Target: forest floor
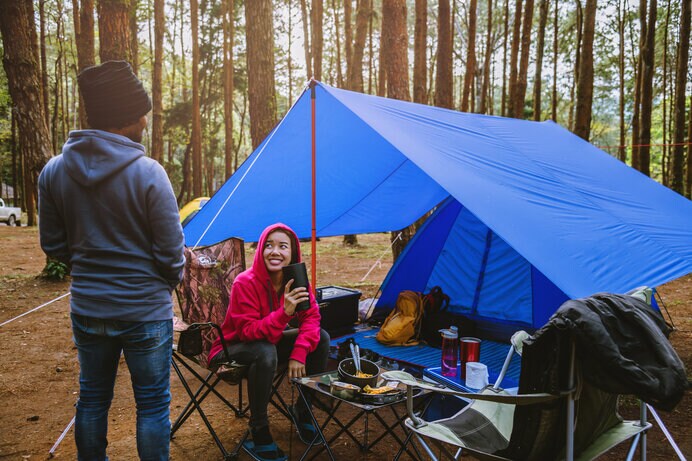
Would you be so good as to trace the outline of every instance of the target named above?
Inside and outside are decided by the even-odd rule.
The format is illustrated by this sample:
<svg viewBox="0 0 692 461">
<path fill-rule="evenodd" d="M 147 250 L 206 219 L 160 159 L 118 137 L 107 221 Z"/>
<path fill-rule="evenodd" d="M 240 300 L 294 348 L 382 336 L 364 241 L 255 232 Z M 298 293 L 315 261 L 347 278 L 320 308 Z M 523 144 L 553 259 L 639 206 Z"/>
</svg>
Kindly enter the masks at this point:
<svg viewBox="0 0 692 461">
<path fill-rule="evenodd" d="M 0 328 L 0 460 L 48 460 L 50 450 L 73 416 L 78 387 L 78 365 L 70 329 L 68 296 Z M 0 253 L 5 261 L 0 266 L 0 324 L 68 292 L 69 282 L 50 282 L 37 277 L 44 265 L 44 257 L 39 247 L 37 228 L 13 228 L 0 226 Z M 343 248 L 340 238 L 322 239 L 318 244 L 318 285 L 336 285 L 360 289 L 364 297 L 373 296 L 391 265 L 388 234 L 359 235 L 360 247 Z M 136 459 L 135 412 L 127 368 L 122 361 L 110 412 L 108 452 L 112 460 Z M 670 338 L 689 372 L 692 366 L 692 274 L 663 286 L 659 290 L 677 328 Z M 220 454 L 199 417 L 194 416 L 179 431 L 171 444 L 171 460 L 221 459 Z M 692 455 L 692 399 L 688 393 L 673 412 L 658 412 L 686 456 Z M 219 431 L 219 436 L 227 446 L 233 447 L 246 431 L 246 420 L 236 418 L 220 404 L 209 399 L 208 415 Z M 343 436 L 333 447 L 336 459 L 366 458 L 376 460 L 392 458 L 396 446 L 390 437 L 386 438 L 369 453 L 363 455 L 349 439 Z M 297 460 L 305 448 L 287 422 L 278 412 L 270 410 L 270 421 L 273 434 L 279 445 Z M 655 423 L 648 440 L 648 457 L 653 460 L 669 460 L 677 457 Z M 71 429 L 55 452 L 54 459 L 76 459 L 73 433 Z M 171 377 L 173 399 L 171 415 L 177 415 L 186 403 L 185 393 L 177 377 Z M 625 399 L 621 409 L 624 416 L 634 418 L 638 414 L 632 399 Z M 289 399 L 298 397 L 289 384 L 284 384 L 280 392 Z M 627 451 L 621 447 L 603 459 L 620 459 Z M 363 436 L 363 424 L 357 422 L 355 434 Z M 223 391 L 235 396 L 235 389 L 227 389 L 223 383 Z M 371 431 L 377 427 L 376 420 L 371 419 Z M 361 282 L 372 265 L 375 269 Z M 248 244 L 248 262 L 253 261 Z M 309 243 L 302 246 L 309 252 Z M 383 262 L 375 264 L 382 255 Z M 241 460 L 250 458 L 241 454 Z"/>
</svg>

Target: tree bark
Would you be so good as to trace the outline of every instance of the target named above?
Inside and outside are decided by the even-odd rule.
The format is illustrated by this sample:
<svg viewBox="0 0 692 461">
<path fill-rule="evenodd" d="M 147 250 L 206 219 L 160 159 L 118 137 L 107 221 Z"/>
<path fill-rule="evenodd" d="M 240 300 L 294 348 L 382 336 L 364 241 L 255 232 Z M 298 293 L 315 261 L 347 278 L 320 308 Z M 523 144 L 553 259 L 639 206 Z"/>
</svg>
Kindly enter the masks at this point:
<svg viewBox="0 0 692 461">
<path fill-rule="evenodd" d="M 642 77 L 639 142 L 640 146 L 639 151 L 639 171 L 650 177 L 650 156 L 651 126 L 653 95 L 653 81 L 655 50 L 655 27 L 657 16 L 657 0 L 650 0 L 645 47 L 642 58 Z"/>
<path fill-rule="evenodd" d="M 162 95 L 163 81 L 163 46 L 165 25 L 164 4 L 164 0 L 154 0 L 154 40 L 155 44 L 153 66 L 152 95 L 152 140 L 151 157 L 163 165 L 163 99 Z"/>
<path fill-rule="evenodd" d="M 439 0 L 438 7 L 438 39 L 437 62 L 435 87 L 434 104 L 439 107 L 449 108 L 453 108 L 453 88 L 452 49 L 453 45 L 451 13 L 449 0 Z"/>
<path fill-rule="evenodd" d="M 427 104 L 427 0 L 415 0 L 415 18 L 414 41 L 414 60 L 413 83 L 413 100 L 418 103 Z"/>
<path fill-rule="evenodd" d="M 311 38 L 314 78 L 320 82 L 322 79 L 323 43 L 323 0 L 312 0 L 311 17 Z"/>
<path fill-rule="evenodd" d="M 640 0 L 639 5 L 639 21 L 640 25 L 639 52 L 637 59 L 634 83 L 633 111 L 632 120 L 632 141 L 631 166 L 639 171 L 640 168 L 639 146 L 640 142 L 640 125 L 641 93 L 643 77 L 643 55 L 645 47 L 646 37 L 646 18 L 647 0 Z"/>
<path fill-rule="evenodd" d="M 502 117 L 507 115 L 508 102 L 507 101 L 508 97 L 507 66 L 507 52 L 508 34 L 509 30 L 508 26 L 509 22 L 509 1 L 505 0 L 504 9 L 504 22 L 503 45 L 502 79 L 501 113 Z"/>
<path fill-rule="evenodd" d="M 73 8 L 73 16 L 75 32 L 75 38 L 77 50 L 78 65 L 78 72 L 95 64 L 94 43 L 94 5 L 93 0 L 72 0 Z M 79 117 L 81 127 L 87 127 L 86 113 L 83 102 L 80 94 Z"/>
<path fill-rule="evenodd" d="M 515 89 L 514 118 L 524 119 L 524 110 L 525 98 L 527 87 L 527 80 L 531 39 L 531 33 L 533 22 L 533 9 L 534 4 L 533 0 L 526 0 L 525 4 L 524 15 L 522 22 L 521 41 L 521 51 L 518 76 Z"/>
<path fill-rule="evenodd" d="M 590 138 L 590 129 L 592 114 L 593 86 L 593 47 L 595 28 L 595 21 L 597 10 L 597 0 L 587 0 L 584 12 L 584 31 L 582 37 L 582 44 L 579 77 L 577 88 L 576 113 L 575 120 L 575 134 L 588 141 Z"/>
<path fill-rule="evenodd" d="M 551 107 L 551 118 L 553 122 L 557 122 L 557 74 L 558 52 L 558 35 L 559 33 L 558 22 L 559 0 L 555 0 L 555 4 L 553 22 L 553 75 L 552 84 Z"/>
<path fill-rule="evenodd" d="M 674 100 L 674 122 L 672 160 L 671 188 L 682 195 L 685 193 L 683 173 L 684 159 L 685 117 L 685 90 L 687 79 L 690 40 L 691 6 L 690 0 L 683 0 L 681 6 L 676 71 L 676 82 Z M 692 155 L 692 144 L 688 144 L 687 148 L 688 162 L 688 178 L 690 174 L 690 159 Z M 686 193 L 690 196 L 689 184 Z"/>
<path fill-rule="evenodd" d="M 99 40 L 99 54 L 101 63 L 111 60 L 124 60 L 133 63 L 133 57 L 131 53 L 130 14 L 130 0 L 99 0 L 97 4 L 98 16 Z"/>
<path fill-rule="evenodd" d="M 202 191 L 203 187 L 202 180 L 202 157 L 201 124 L 200 89 L 199 62 L 200 60 L 199 39 L 199 7 L 198 0 L 190 0 L 190 10 L 192 41 L 192 104 L 191 108 L 192 112 L 191 148 L 192 166 L 192 189 L 194 198 L 202 196 Z"/>
<path fill-rule="evenodd" d="M 624 34 L 625 26 L 625 13 L 622 6 L 618 3 L 617 8 L 617 16 L 619 55 L 618 59 L 619 75 L 619 136 L 618 159 L 626 164 L 627 152 L 625 144 L 626 131 L 625 120 L 625 38 Z"/>
<path fill-rule="evenodd" d="M 307 75 L 307 79 L 313 78 L 312 62 L 312 58 L 310 42 L 310 27 L 307 8 L 306 0 L 300 0 L 301 12 L 301 16 L 303 25 L 304 45 L 305 59 Z"/>
<path fill-rule="evenodd" d="M 686 195 L 688 198 L 692 198 L 692 109 L 689 112 L 688 124 L 687 143 L 687 157 L 686 180 Z M 692 94 L 689 101 L 691 108 L 692 106 Z"/>
<path fill-rule="evenodd" d="M 233 174 L 233 112 L 234 74 L 233 49 L 234 41 L 234 0 L 224 0 L 223 12 L 224 48 L 223 46 L 224 60 L 224 128 L 225 138 L 224 151 L 225 179 L 227 179 Z M 291 97 L 291 72 L 290 53 L 289 56 L 289 100 Z"/>
<path fill-rule="evenodd" d="M 508 97 L 508 101 L 507 114 L 511 117 L 515 117 L 516 109 L 515 110 L 516 98 L 516 89 L 518 78 L 518 71 L 517 66 L 519 59 L 521 23 L 522 0 L 516 0 L 515 7 L 513 28 L 510 55 L 510 71 Z"/>
<path fill-rule="evenodd" d="M 467 112 L 469 109 L 469 98 L 472 93 L 472 88 L 474 84 L 474 77 L 476 70 L 476 56 L 475 52 L 476 34 L 477 23 L 476 18 L 477 0 L 470 0 L 469 6 L 468 23 L 468 30 L 467 53 L 466 66 L 462 94 L 461 112 Z"/>
<path fill-rule="evenodd" d="M 349 89 L 359 92 L 363 92 L 364 88 L 363 79 L 363 61 L 365 44 L 367 37 L 368 20 L 372 13 L 369 4 L 369 0 L 361 0 L 358 5 L 356 20 L 356 26 L 355 39 L 352 46 L 348 42 L 346 48 L 351 50 L 350 62 L 347 73 L 347 84 Z"/>
<path fill-rule="evenodd" d="M 344 8 L 344 52 L 346 63 L 346 84 L 348 88 L 350 86 L 349 75 L 350 70 L 353 65 L 352 58 L 353 34 L 353 26 L 352 22 L 353 8 L 353 0 L 343 0 Z M 361 1 L 356 4 L 359 5 Z"/>
<path fill-rule="evenodd" d="M 480 98 L 480 102 L 479 113 L 483 114 L 488 113 L 488 108 L 490 97 L 489 91 L 490 85 L 490 74 L 493 46 L 492 42 L 493 6 L 493 1 L 489 0 L 488 3 L 486 44 L 483 71 L 483 80 Z M 492 102 L 490 102 L 490 106 L 492 107 Z"/>
<path fill-rule="evenodd" d="M 23 173 L 24 195 L 28 226 L 36 226 L 36 212 L 38 175 L 51 155 L 50 137 L 44 115 L 44 107 L 42 103 L 38 42 L 34 20 L 33 0 L 15 0 L 13 1 L 0 1 L 0 33 L 3 39 L 3 65 L 7 79 L 8 89 L 13 102 L 13 115 L 17 121 L 19 153 L 25 166 Z"/>
<path fill-rule="evenodd" d="M 49 126 L 49 113 L 47 109 L 50 105 L 48 85 L 48 72 L 47 67 L 46 44 L 45 21 L 45 0 L 39 0 L 39 18 L 40 24 L 39 28 L 40 30 L 39 45 L 40 51 L 41 73 L 42 104 L 44 108 L 44 114 L 46 125 Z"/>
<path fill-rule="evenodd" d="M 276 122 L 276 115 L 274 77 L 273 13 L 271 0 L 254 0 L 252 8 L 245 8 L 246 26 L 247 60 L 249 107 L 252 145 L 254 149 L 258 146 L 274 126 Z"/>
<path fill-rule="evenodd" d="M 544 52 L 545 38 L 545 32 L 549 8 L 549 0 L 541 0 L 539 7 L 539 15 L 538 38 L 536 50 L 536 66 L 534 78 L 533 101 L 533 119 L 539 122 L 542 118 L 542 69 Z"/>
<path fill-rule="evenodd" d="M 130 40 L 129 47 L 130 61 L 136 75 L 138 74 L 139 66 L 139 53 L 138 31 L 139 33 L 137 13 L 139 0 L 129 0 L 130 2 L 128 15 L 129 17 Z"/>
<path fill-rule="evenodd" d="M 391 98 L 408 101 L 410 100 L 409 80 L 408 41 L 406 24 L 407 16 L 406 0 L 383 0 L 382 13 L 383 23 L 387 27 L 383 27 L 382 46 L 387 56 L 386 62 L 387 96 Z M 411 230 L 407 227 L 398 232 L 391 232 L 392 250 L 395 261 L 403 250 L 411 237 Z M 401 238 L 396 237 L 401 232 Z"/>
</svg>

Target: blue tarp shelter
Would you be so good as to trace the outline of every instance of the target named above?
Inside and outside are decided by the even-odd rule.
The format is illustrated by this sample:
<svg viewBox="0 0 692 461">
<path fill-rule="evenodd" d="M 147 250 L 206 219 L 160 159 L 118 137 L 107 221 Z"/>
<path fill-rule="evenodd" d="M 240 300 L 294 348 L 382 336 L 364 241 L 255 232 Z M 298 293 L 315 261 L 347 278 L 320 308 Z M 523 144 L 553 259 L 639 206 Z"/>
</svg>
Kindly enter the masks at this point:
<svg viewBox="0 0 692 461">
<path fill-rule="evenodd" d="M 450 233 L 474 230 L 473 234 L 454 236 L 461 243 L 441 249 L 448 259 L 436 258 L 436 253 L 422 246 L 400 277 L 411 277 L 424 261 L 455 261 L 454 266 L 435 265 L 433 277 L 426 280 L 426 288 L 445 280 L 454 280 L 454 288 L 448 288 L 457 305 L 490 319 L 538 327 L 559 305 L 559 300 L 590 295 L 599 291 L 624 292 L 641 285 L 658 286 L 692 271 L 692 202 L 629 167 L 553 122 L 536 122 L 460 112 L 346 91 L 318 83 L 306 90 L 272 132 L 184 229 L 187 246 L 209 245 L 234 235 L 253 242 L 268 224 L 281 220 L 295 229 L 300 237 L 310 237 L 312 224 L 312 140 L 314 134 L 316 158 L 315 233 L 318 237 L 397 230 L 409 225 L 441 202 L 448 200 L 437 213 L 434 237 L 426 239 L 430 245 L 443 245 Z M 444 225 L 438 223 L 446 213 Z"/>
</svg>

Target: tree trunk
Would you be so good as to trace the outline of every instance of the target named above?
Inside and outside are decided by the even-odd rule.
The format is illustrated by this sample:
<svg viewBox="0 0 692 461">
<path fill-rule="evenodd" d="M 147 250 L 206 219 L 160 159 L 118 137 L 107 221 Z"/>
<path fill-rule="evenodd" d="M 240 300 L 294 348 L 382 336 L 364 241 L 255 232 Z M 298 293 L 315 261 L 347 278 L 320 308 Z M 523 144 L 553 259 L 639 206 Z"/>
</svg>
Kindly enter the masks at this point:
<svg viewBox="0 0 692 461">
<path fill-rule="evenodd" d="M 666 18 L 664 22 L 663 33 L 663 51 L 661 67 L 662 67 L 662 81 L 661 86 L 662 92 L 661 111 L 662 119 L 661 123 L 662 133 L 662 148 L 661 162 L 662 184 L 668 187 L 670 185 L 669 178 L 670 170 L 669 153 L 670 151 L 668 143 L 670 136 L 670 130 L 667 106 L 669 96 L 668 91 L 668 34 L 671 10 L 670 5 L 670 0 L 667 0 L 666 14 Z"/>
<path fill-rule="evenodd" d="M 372 13 L 369 4 L 369 0 L 360 0 L 358 6 L 356 20 L 356 27 L 355 40 L 352 46 L 348 42 L 346 48 L 351 50 L 350 63 L 347 72 L 347 84 L 349 89 L 359 92 L 363 92 L 364 88 L 363 81 L 363 61 L 365 44 L 367 36 L 368 20 Z"/>
<path fill-rule="evenodd" d="M 539 16 L 538 37 L 536 53 L 536 67 L 534 79 L 533 100 L 533 119 L 539 122 L 542 118 L 542 69 L 544 52 L 545 32 L 549 8 L 549 0 L 541 0 L 539 7 Z"/>
<path fill-rule="evenodd" d="M 138 44 L 138 34 L 139 30 L 138 28 L 137 13 L 139 0 L 129 0 L 130 4 L 128 14 L 129 18 L 130 40 L 129 47 L 130 61 L 135 74 L 138 74 L 139 65 Z"/>
<path fill-rule="evenodd" d="M 484 114 L 489 113 L 488 108 L 490 97 L 489 91 L 490 85 L 490 73 L 493 47 L 492 40 L 493 9 L 492 11 L 493 1 L 489 0 L 488 3 L 488 9 L 486 43 L 483 71 L 483 79 L 480 100 L 479 114 L 480 113 Z M 492 102 L 490 102 L 490 106 L 492 107 Z"/>
<path fill-rule="evenodd" d="M 685 193 L 683 177 L 685 125 L 685 90 L 687 79 L 690 40 L 691 4 L 690 0 L 683 0 L 681 6 L 676 71 L 676 83 L 674 99 L 674 121 L 671 180 L 671 188 L 682 195 Z M 692 158 L 692 144 L 688 144 L 687 148 L 688 162 L 688 178 L 690 174 L 690 158 Z M 690 196 L 689 184 L 686 193 Z"/>
<path fill-rule="evenodd" d="M 631 165 L 634 169 L 640 170 L 639 146 L 640 142 L 640 123 L 641 95 L 643 72 L 643 56 L 646 39 L 646 18 L 647 0 L 640 0 L 639 5 L 639 18 L 640 26 L 639 49 L 636 65 L 636 71 L 634 81 L 634 90 L 632 124 L 632 142 Z"/>
<path fill-rule="evenodd" d="M 516 100 L 516 88 L 518 80 L 518 71 L 517 66 L 519 58 L 521 23 L 522 0 L 516 0 L 515 7 L 510 57 L 510 71 L 508 97 L 508 101 L 507 114 L 511 117 L 515 117 L 516 109 L 515 110 Z"/>
<path fill-rule="evenodd" d="M 409 67 L 408 56 L 408 40 L 406 24 L 407 16 L 406 0 L 383 0 L 382 13 L 383 23 L 387 27 L 383 27 L 382 46 L 387 57 L 386 59 L 387 97 L 401 100 L 410 101 L 410 96 L 408 71 Z M 403 250 L 411 237 L 411 232 L 408 227 L 398 232 L 391 232 L 392 250 L 395 261 Z M 401 238 L 396 237 L 401 232 Z"/>
<path fill-rule="evenodd" d="M 349 74 L 350 70 L 353 65 L 352 58 L 353 36 L 352 18 L 353 10 L 353 0 L 343 0 L 344 8 L 344 52 L 346 63 L 346 82 L 347 88 L 350 87 Z M 357 6 L 363 3 L 368 3 L 365 1 L 357 2 Z"/>
<path fill-rule="evenodd" d="M 131 51 L 130 22 L 130 0 L 99 0 L 97 4 L 98 16 L 99 40 L 99 54 L 101 63 L 111 60 L 125 60 L 132 64 L 133 58 Z"/>
<path fill-rule="evenodd" d="M 582 37 L 582 44 L 579 77 L 577 88 L 575 127 L 574 133 L 579 136 L 588 141 L 590 138 L 590 129 L 592 114 L 593 84 L 593 47 L 595 28 L 595 21 L 597 10 L 597 0 L 587 0 L 584 12 L 584 29 Z"/>
<path fill-rule="evenodd" d="M 624 34 L 625 26 L 625 12 L 619 3 L 617 6 L 617 16 L 619 55 L 618 59 L 619 75 L 619 136 L 618 159 L 626 164 L 627 154 L 625 143 L 626 130 L 625 121 L 625 38 Z"/>
<path fill-rule="evenodd" d="M 649 6 L 649 18 L 646 30 L 646 35 L 645 48 L 642 57 L 642 77 L 639 142 L 640 146 L 639 151 L 639 171 L 650 177 L 650 156 L 651 126 L 653 95 L 653 83 L 655 48 L 655 27 L 657 15 L 657 0 L 651 0 Z"/>
<path fill-rule="evenodd" d="M 581 0 L 576 0 L 576 33 L 575 54 L 574 77 L 572 80 L 570 90 L 569 105 L 568 126 L 571 131 L 574 131 L 574 113 L 576 98 L 575 94 L 576 92 L 576 87 L 579 80 L 579 76 L 581 53 L 581 46 L 583 26 L 583 14 Z"/>
<path fill-rule="evenodd" d="M 311 17 L 311 49 L 313 61 L 313 66 L 314 78 L 320 82 L 322 79 L 323 43 L 323 0 L 312 0 Z"/>
<path fill-rule="evenodd" d="M 474 77 L 476 70 L 476 56 L 475 52 L 476 34 L 477 23 L 476 20 L 477 0 L 470 0 L 469 6 L 468 23 L 468 30 L 467 53 L 466 66 L 462 94 L 461 111 L 466 113 L 469 109 L 469 98 L 472 93 L 472 88 L 474 84 Z"/>
<path fill-rule="evenodd" d="M 307 75 L 307 79 L 313 78 L 312 61 L 311 49 L 310 42 L 310 27 L 307 8 L 306 0 L 300 0 L 301 10 L 301 15 L 303 26 L 304 43 L 305 59 Z"/>
<path fill-rule="evenodd" d="M 557 74 L 558 52 L 558 35 L 559 33 L 558 22 L 559 0 L 555 0 L 554 16 L 553 21 L 553 74 L 552 85 L 551 108 L 551 118 L 553 122 L 557 122 Z"/>
<path fill-rule="evenodd" d="M 427 104 L 427 0 L 415 0 L 415 18 L 414 41 L 414 60 L 413 83 L 413 100 L 418 103 Z"/>
<path fill-rule="evenodd" d="M 192 112 L 191 147 L 192 167 L 192 189 L 194 197 L 198 197 L 202 196 L 202 157 L 201 124 L 200 89 L 199 62 L 200 60 L 199 39 L 199 7 L 198 0 L 190 0 L 190 10 L 192 41 L 192 104 L 191 108 Z"/>
<path fill-rule="evenodd" d="M 15 0 L 13 1 L 0 1 L 0 30 L 3 40 L 3 65 L 7 79 L 8 88 L 13 104 L 13 115 L 16 119 L 19 137 L 19 153 L 25 166 L 23 171 L 24 195 L 28 226 L 36 226 L 36 212 L 38 175 L 51 155 L 50 137 L 44 115 L 44 108 L 42 102 L 38 44 L 34 19 L 33 0 Z"/>
<path fill-rule="evenodd" d="M 224 44 L 223 50 L 224 56 L 224 128 L 225 138 L 224 151 L 225 179 L 229 179 L 233 172 L 233 117 L 234 69 L 233 55 L 234 35 L 234 0 L 224 0 L 223 8 L 224 8 L 223 18 Z M 289 100 L 291 96 L 290 73 L 291 66 L 289 53 Z"/>
<path fill-rule="evenodd" d="M 692 109 L 689 112 L 688 124 L 687 143 L 687 157 L 686 180 L 686 195 L 688 198 L 692 198 Z M 691 94 L 689 103 L 692 108 L 692 96 Z"/>
<path fill-rule="evenodd" d="M 247 52 L 247 73 L 249 101 L 249 109 L 251 125 L 251 134 L 253 150 L 258 146 L 274 126 L 276 122 L 274 75 L 273 13 L 271 0 L 254 0 L 251 8 L 245 7 Z"/>
<path fill-rule="evenodd" d="M 501 111 L 500 113 L 503 117 L 507 115 L 507 102 L 508 96 L 507 89 L 507 47 L 509 31 L 508 27 L 509 21 L 509 1 L 505 0 L 504 9 L 504 22 L 503 45 L 502 79 Z"/>
<path fill-rule="evenodd" d="M 165 25 L 164 4 L 164 0 L 154 0 L 154 40 L 155 44 L 153 66 L 152 95 L 152 140 L 151 157 L 163 165 L 163 99 L 162 95 L 163 81 L 163 46 Z"/>
<path fill-rule="evenodd" d="M 75 35 L 75 39 L 77 48 L 78 68 L 78 72 L 95 64 L 94 43 L 94 5 L 93 0 L 81 0 L 81 6 L 79 0 L 72 0 Z M 81 127 L 87 127 L 86 113 L 83 102 L 80 95 L 79 115 Z"/>
<path fill-rule="evenodd" d="M 451 27 L 452 23 L 449 0 L 439 0 L 438 9 L 438 39 L 437 62 L 435 87 L 434 104 L 439 107 L 449 108 L 453 108 L 453 81 L 452 56 L 453 40 Z"/>
<path fill-rule="evenodd" d="M 39 12 L 40 30 L 39 45 L 40 51 L 41 73 L 42 104 L 44 108 L 44 114 L 46 125 L 49 126 L 49 114 L 47 109 L 50 105 L 48 85 L 48 72 L 47 68 L 46 45 L 45 20 L 45 0 L 39 0 Z"/>
<path fill-rule="evenodd" d="M 346 83 L 344 77 L 342 69 L 342 47 L 341 43 L 340 16 L 340 10 L 337 6 L 335 0 L 331 0 L 332 12 L 335 30 L 335 39 L 336 55 L 335 64 L 337 76 L 337 87 L 343 88 Z M 348 56 L 346 59 L 347 64 L 346 68 L 348 73 Z M 345 44 L 345 48 L 349 48 L 349 44 Z"/>
<path fill-rule="evenodd" d="M 533 0 L 526 0 L 525 5 L 524 15 L 522 23 L 521 44 L 521 51 L 519 69 L 517 81 L 515 89 L 514 118 L 524 119 L 524 110 L 525 98 L 527 87 L 527 79 L 529 63 L 529 58 L 531 38 L 531 33 L 533 22 Z"/>
</svg>

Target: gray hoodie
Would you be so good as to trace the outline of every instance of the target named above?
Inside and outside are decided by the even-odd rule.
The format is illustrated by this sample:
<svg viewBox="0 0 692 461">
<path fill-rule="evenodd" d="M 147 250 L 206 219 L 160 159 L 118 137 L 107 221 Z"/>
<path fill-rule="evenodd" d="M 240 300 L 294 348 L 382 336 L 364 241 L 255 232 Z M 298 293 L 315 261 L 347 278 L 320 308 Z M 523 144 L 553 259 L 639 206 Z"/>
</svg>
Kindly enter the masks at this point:
<svg viewBox="0 0 692 461">
<path fill-rule="evenodd" d="M 144 147 L 123 136 L 99 130 L 71 131 L 61 154 L 48 161 L 39 178 L 39 226 L 41 246 L 47 255 L 71 265 L 72 286 L 71 309 L 73 313 L 96 318 L 135 321 L 153 321 L 173 318 L 171 292 L 180 280 L 184 263 L 183 250 L 183 237 L 176 200 L 169 180 L 163 168 L 155 161 L 145 156 Z"/>
</svg>

